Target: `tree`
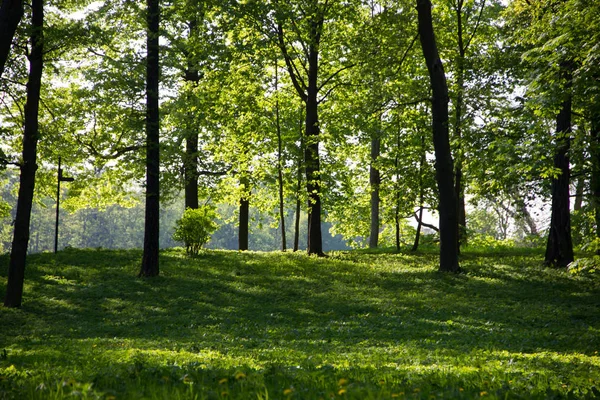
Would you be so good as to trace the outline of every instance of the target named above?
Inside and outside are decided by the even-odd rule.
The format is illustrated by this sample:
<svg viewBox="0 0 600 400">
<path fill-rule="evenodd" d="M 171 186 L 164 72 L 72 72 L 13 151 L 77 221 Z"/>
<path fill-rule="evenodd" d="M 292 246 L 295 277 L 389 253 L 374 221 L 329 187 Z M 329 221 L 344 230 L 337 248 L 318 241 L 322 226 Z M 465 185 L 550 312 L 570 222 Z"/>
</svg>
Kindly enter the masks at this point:
<svg viewBox="0 0 600 400">
<path fill-rule="evenodd" d="M 435 153 L 436 178 L 439 195 L 440 245 L 440 263 L 439 270 L 447 272 L 459 272 L 457 240 L 458 230 L 457 201 L 454 189 L 453 172 L 453 162 L 450 147 L 448 125 L 448 89 L 444 69 L 437 49 L 432 20 L 430 0 L 417 0 L 418 22 L 421 45 L 429 73 L 432 96 L 433 137 Z"/>
<path fill-rule="evenodd" d="M 146 201 L 144 247 L 142 262 L 139 277 L 151 277 L 159 275 L 159 215 L 160 211 L 159 194 L 159 129 L 160 125 L 159 118 L 159 23 L 160 11 L 159 0 L 147 0 L 147 60 L 146 71 L 147 75 L 146 98 L 147 103 L 146 120 Z"/>
<path fill-rule="evenodd" d="M 4 303 L 5 307 L 20 307 L 22 302 L 24 276 L 29 238 L 30 223 L 37 166 L 37 145 L 39 137 L 38 122 L 43 63 L 44 43 L 43 27 L 44 23 L 44 9 L 43 0 L 32 0 L 31 27 L 31 50 L 28 57 L 30 65 L 29 76 L 27 87 L 27 102 L 25 106 L 25 118 L 22 155 L 16 218 L 8 274 L 7 290 Z"/>
<path fill-rule="evenodd" d="M 572 128 L 571 124 L 572 88 L 572 75 L 570 63 L 562 63 L 561 68 L 561 79 L 564 83 L 564 93 L 561 108 L 556 118 L 556 144 L 554 160 L 554 167 L 560 171 L 558 176 L 552 179 L 552 203 L 551 220 L 545 256 L 545 264 L 560 267 L 565 267 L 574 260 L 573 247 L 571 233 L 570 210 L 570 171 L 569 154 Z"/>
<path fill-rule="evenodd" d="M 8 59 L 13 39 L 19 23 L 20 22 L 24 12 L 23 4 L 22 0 L 2 0 L 0 7 L 0 77 L 2 77 L 6 61 Z"/>
</svg>

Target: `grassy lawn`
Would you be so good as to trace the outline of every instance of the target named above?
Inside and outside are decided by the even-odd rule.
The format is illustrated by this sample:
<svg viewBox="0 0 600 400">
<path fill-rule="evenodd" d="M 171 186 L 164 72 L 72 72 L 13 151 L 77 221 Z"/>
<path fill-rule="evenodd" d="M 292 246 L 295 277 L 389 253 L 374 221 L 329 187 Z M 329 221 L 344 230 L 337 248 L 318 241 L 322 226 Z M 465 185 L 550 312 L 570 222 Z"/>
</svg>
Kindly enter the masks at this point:
<svg viewBox="0 0 600 400">
<path fill-rule="evenodd" d="M 465 253 L 461 263 L 468 273 L 455 276 L 436 272 L 437 257 L 434 253 L 404 254 L 333 253 L 325 260 L 298 254 L 211 251 L 189 260 L 180 249 L 161 252 L 161 276 L 154 279 L 136 279 L 141 257 L 140 251 L 67 250 L 56 255 L 42 254 L 30 256 L 26 278 L 24 306 L 20 309 L 0 308 L 0 399 L 59 398 L 150 399 L 319 399 L 342 398 L 365 399 L 416 398 L 594 398 L 600 395 L 600 280 L 541 267 L 541 252 Z M 0 256 L 0 296 L 4 297 L 8 260 Z"/>
</svg>

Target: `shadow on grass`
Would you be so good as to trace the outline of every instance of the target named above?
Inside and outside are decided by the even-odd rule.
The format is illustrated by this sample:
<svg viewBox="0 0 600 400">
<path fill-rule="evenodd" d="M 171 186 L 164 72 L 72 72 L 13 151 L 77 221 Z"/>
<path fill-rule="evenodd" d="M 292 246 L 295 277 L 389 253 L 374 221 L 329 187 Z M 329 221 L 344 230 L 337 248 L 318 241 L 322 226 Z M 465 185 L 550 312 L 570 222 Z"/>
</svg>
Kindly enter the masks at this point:
<svg viewBox="0 0 600 400">
<path fill-rule="evenodd" d="M 391 347 L 409 345 L 430 351 L 469 352 L 478 349 L 527 353 L 541 351 L 588 353 L 595 349 L 600 323 L 597 311 L 599 290 L 597 286 L 582 292 L 584 285 L 571 277 L 530 267 L 535 261 L 517 258 L 488 267 L 489 259 L 474 257 L 464 262 L 470 274 L 454 276 L 435 272 L 432 255 L 385 255 L 371 256 L 351 255 L 325 260 L 296 255 L 224 252 L 208 252 L 190 261 L 177 252 L 164 252 L 161 257 L 161 276 L 153 279 L 135 278 L 141 253 L 134 251 L 72 250 L 53 255 L 32 255 L 27 273 L 26 301 L 21 311 L 8 314 L 1 345 L 8 346 L 21 336 L 77 339 L 94 338 L 128 338 L 145 340 L 151 346 L 167 339 L 185 350 L 210 348 L 221 351 L 267 349 L 277 346 L 303 353 L 325 353 L 360 347 Z"/>
</svg>

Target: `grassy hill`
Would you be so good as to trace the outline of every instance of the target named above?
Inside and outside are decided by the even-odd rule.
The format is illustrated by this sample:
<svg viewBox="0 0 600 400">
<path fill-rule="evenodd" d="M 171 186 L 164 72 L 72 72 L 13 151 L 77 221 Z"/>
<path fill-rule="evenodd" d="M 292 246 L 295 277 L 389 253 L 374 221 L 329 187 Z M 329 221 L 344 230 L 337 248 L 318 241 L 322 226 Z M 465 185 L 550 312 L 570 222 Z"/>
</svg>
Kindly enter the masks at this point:
<svg viewBox="0 0 600 400">
<path fill-rule="evenodd" d="M 541 267 L 541 253 L 465 253 L 461 262 L 467 273 L 455 276 L 436 272 L 436 254 L 371 254 L 358 252 L 334 253 L 324 260 L 299 254 L 210 251 L 190 260 L 178 249 L 161 252 L 161 276 L 154 279 L 136 279 L 141 257 L 140 251 L 68 250 L 60 253 L 31 255 L 27 269 L 24 304 L 21 309 L 0 308 L 0 399 L 58 398 L 149 399 L 321 399 L 340 398 L 369 399 L 414 398 L 593 398 L 600 395 L 600 283 L 596 277 L 572 276 L 565 272 Z M 0 295 L 4 297 L 8 259 L 0 256 Z"/>
</svg>

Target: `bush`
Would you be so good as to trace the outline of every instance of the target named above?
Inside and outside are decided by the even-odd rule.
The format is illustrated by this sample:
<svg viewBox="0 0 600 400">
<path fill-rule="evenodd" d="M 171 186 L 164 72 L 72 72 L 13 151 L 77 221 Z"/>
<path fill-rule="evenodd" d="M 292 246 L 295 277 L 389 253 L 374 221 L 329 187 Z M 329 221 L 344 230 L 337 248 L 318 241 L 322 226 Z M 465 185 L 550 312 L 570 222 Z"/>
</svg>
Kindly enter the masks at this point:
<svg viewBox="0 0 600 400">
<path fill-rule="evenodd" d="M 181 219 L 176 221 L 175 231 L 173 235 L 174 240 L 185 244 L 187 253 L 193 256 L 197 255 L 202 246 L 208 242 L 212 233 L 218 228 L 215 220 L 217 216 L 214 208 L 209 206 L 202 206 L 197 209 L 187 208 L 184 212 Z"/>
</svg>

